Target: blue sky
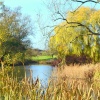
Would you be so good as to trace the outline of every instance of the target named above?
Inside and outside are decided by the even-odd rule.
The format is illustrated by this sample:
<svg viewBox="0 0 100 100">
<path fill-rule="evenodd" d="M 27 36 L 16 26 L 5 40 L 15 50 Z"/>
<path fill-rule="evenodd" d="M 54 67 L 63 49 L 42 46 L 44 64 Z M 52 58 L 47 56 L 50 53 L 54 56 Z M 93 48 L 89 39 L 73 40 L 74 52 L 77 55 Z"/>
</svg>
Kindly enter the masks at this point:
<svg viewBox="0 0 100 100">
<path fill-rule="evenodd" d="M 44 40 L 46 40 L 46 36 L 42 33 L 38 27 L 38 24 L 36 24 L 37 23 L 36 18 L 37 20 L 37 14 L 41 14 L 40 17 L 40 24 L 45 25 L 43 24 L 51 25 L 53 23 L 50 19 L 50 12 L 47 8 L 45 4 L 42 2 L 52 1 L 50 0 L 1 0 L 4 1 L 5 5 L 10 6 L 8 7 L 14 8 L 19 6 L 23 9 L 21 9 L 22 13 L 26 15 L 30 15 L 32 20 L 32 24 L 33 22 L 34 24 L 33 24 L 35 27 L 34 33 L 36 34 L 31 37 L 32 42 L 32 46 L 35 48 L 44 49 L 46 49 L 46 42 L 48 42 Z M 72 7 L 78 6 L 78 4 L 72 4 L 70 7 L 70 3 L 68 7 L 68 5 L 63 8 L 60 8 L 66 10 L 68 8 L 69 11 Z M 99 8 L 100 6 L 100 5 L 96 5 L 96 6 L 92 3 L 88 3 L 87 5 L 91 7 L 95 7 Z"/>
</svg>

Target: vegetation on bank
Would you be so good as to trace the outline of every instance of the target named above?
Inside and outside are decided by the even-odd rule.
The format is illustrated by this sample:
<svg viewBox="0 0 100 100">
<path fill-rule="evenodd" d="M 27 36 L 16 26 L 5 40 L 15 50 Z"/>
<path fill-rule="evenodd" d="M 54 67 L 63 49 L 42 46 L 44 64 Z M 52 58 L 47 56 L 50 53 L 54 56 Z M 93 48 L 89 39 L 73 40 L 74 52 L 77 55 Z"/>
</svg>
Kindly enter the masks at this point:
<svg viewBox="0 0 100 100">
<path fill-rule="evenodd" d="M 56 57 L 49 56 L 45 56 L 47 55 L 43 56 L 45 55 L 41 56 L 43 55 L 39 56 L 41 55 L 33 57 L 31 58 L 36 61 L 47 60 L 54 59 Z"/>
<path fill-rule="evenodd" d="M 54 53 L 56 52 L 59 58 L 62 58 L 64 62 L 64 60 L 66 57 L 67 56 L 72 56 L 74 55 L 78 57 L 85 55 L 88 58 L 92 59 L 92 62 L 100 62 L 100 32 L 100 23 L 99 25 L 100 20 L 100 16 L 97 15 L 100 15 L 100 10 L 98 9 L 87 7 L 81 6 L 83 7 L 80 7 L 72 13 L 72 11 L 68 11 L 67 14 L 68 15 L 64 17 L 62 14 L 62 13 L 59 12 L 59 16 L 60 14 L 63 20 L 63 22 L 62 22 L 54 28 L 54 35 L 50 37 L 49 46 L 52 52 Z M 60 19 L 59 17 L 58 19 Z"/>
<path fill-rule="evenodd" d="M 14 66 L 17 62 L 21 62 L 24 66 L 24 62 L 26 58 L 27 53 L 26 52 L 27 50 L 30 46 L 30 39 L 29 41 L 28 36 L 32 34 L 32 30 L 33 30 L 31 23 L 30 18 L 31 17 L 25 16 L 22 15 L 20 7 L 14 8 L 16 9 L 12 9 L 9 7 L 5 6 L 5 5 L 1 0 L 0 3 L 0 62 L 2 69 L 3 69 L 5 65 L 12 65 Z"/>
<path fill-rule="evenodd" d="M 48 64 L 53 65 L 53 62 L 56 60 L 57 60 L 57 56 L 53 55 L 55 56 L 47 55 L 40 55 L 32 57 L 32 60 L 38 62 L 40 64 Z M 56 65 L 57 64 L 54 65 L 55 67 Z"/>
<path fill-rule="evenodd" d="M 44 54 L 45 55 L 46 55 L 46 51 L 44 50 L 34 49 L 31 47 L 31 43 L 28 37 L 28 36 L 33 35 L 33 29 L 31 21 L 29 16 L 26 16 L 22 15 L 20 7 L 14 8 L 16 9 L 11 9 L 10 7 L 4 6 L 6 5 L 2 2 L 0 2 L 0 13 L 1 11 L 0 16 L 0 64 L 2 68 L 2 70 L 5 65 L 7 66 L 12 65 L 14 67 L 16 65 L 25 65 L 34 63 L 38 63 L 39 60 L 48 60 L 52 58 L 53 57 L 47 56 L 41 56 L 40 55 Z M 39 55 L 41 57 L 38 58 L 35 56 Z"/>
<path fill-rule="evenodd" d="M 48 87 L 44 88 L 40 83 L 39 80 L 35 82 L 29 80 L 32 80 L 32 77 L 26 77 L 26 74 L 24 74 L 24 78 L 20 79 L 20 76 L 17 75 L 20 74 L 20 71 L 18 70 L 15 75 L 15 73 L 12 72 L 15 70 L 10 67 L 5 67 L 4 70 L 1 70 L 0 68 L 0 99 L 3 100 L 39 100 L 43 99 L 44 100 L 67 100 L 65 99 L 70 100 L 99 100 L 100 98 L 100 67 L 99 69 L 100 64 L 96 64 L 96 65 L 91 64 L 89 65 L 80 66 L 78 65 L 65 67 L 65 69 L 64 70 L 58 69 L 54 72 L 51 78 L 48 82 Z M 84 74 L 80 77 L 84 79 L 78 79 L 79 75 L 81 72 Z M 89 81 L 88 82 L 87 77 L 89 80 L 90 76 L 92 77 L 91 81 Z M 74 68 L 73 71 L 66 71 L 72 69 L 72 67 Z M 87 76 L 84 75 L 86 74 L 82 72 L 86 72 L 87 74 Z M 94 68 L 93 73 L 90 72 L 92 72 L 92 68 Z M 69 72 L 67 73 L 63 72 L 65 71 Z M 71 77 L 68 77 L 68 73 L 69 75 Z M 94 74 L 92 75 L 90 74 Z"/>
</svg>

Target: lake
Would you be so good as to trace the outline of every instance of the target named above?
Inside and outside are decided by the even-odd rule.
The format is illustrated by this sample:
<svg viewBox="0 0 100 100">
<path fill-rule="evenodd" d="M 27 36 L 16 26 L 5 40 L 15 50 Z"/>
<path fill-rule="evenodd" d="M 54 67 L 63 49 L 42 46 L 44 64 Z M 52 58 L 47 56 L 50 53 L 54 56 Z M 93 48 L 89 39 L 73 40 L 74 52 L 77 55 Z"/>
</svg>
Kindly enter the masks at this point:
<svg viewBox="0 0 100 100">
<path fill-rule="evenodd" d="M 30 76 L 33 80 L 35 82 L 37 78 L 39 79 L 41 84 L 43 85 L 41 86 L 45 86 L 43 87 L 47 86 L 49 78 L 51 77 L 52 73 L 55 68 L 53 66 L 49 65 L 31 65 L 27 66 L 23 67 L 24 66 L 20 67 L 19 66 L 19 70 L 22 72 L 19 74 L 23 74 L 23 69 L 26 73 L 26 77 L 29 78 Z M 22 76 L 24 75 L 19 75 Z"/>
</svg>

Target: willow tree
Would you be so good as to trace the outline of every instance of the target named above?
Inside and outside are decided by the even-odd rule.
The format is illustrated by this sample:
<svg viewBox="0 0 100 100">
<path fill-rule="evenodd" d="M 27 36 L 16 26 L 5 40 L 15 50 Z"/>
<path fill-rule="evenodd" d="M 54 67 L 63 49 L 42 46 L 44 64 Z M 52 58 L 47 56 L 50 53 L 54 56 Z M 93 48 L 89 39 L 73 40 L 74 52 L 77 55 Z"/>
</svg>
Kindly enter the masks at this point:
<svg viewBox="0 0 100 100">
<path fill-rule="evenodd" d="M 66 19 L 63 20 L 66 20 L 59 25 L 55 27 L 55 34 L 52 38 L 51 36 L 50 43 L 50 48 L 55 47 L 55 48 L 58 52 L 58 55 L 62 56 L 62 52 L 64 56 L 65 55 L 69 55 L 73 54 L 80 55 L 84 54 L 92 58 L 93 58 L 94 61 L 99 61 L 100 59 L 100 38 L 99 34 L 100 30 L 100 10 L 92 9 L 88 7 L 82 7 L 80 8 L 73 13 L 74 12 L 69 11 L 67 15 Z M 51 47 L 51 42 L 53 45 L 52 41 L 55 41 L 54 46 Z"/>
<path fill-rule="evenodd" d="M 31 31 L 32 27 L 31 26 L 29 17 L 25 16 L 27 17 L 22 16 L 22 15 L 19 8 L 17 8 L 13 10 L 12 10 L 4 5 L 2 2 L 1 5 L 0 12 L 1 10 L 0 17 L 0 56 L 2 68 L 5 61 L 7 63 L 8 60 L 10 63 L 14 63 L 17 59 L 17 61 L 21 58 L 19 57 L 24 58 L 22 57 L 21 56 L 23 56 L 25 55 L 25 52 L 30 43 L 27 37 L 31 32 L 32 34 L 32 29 Z M 20 53 L 20 56 L 19 55 Z"/>
</svg>

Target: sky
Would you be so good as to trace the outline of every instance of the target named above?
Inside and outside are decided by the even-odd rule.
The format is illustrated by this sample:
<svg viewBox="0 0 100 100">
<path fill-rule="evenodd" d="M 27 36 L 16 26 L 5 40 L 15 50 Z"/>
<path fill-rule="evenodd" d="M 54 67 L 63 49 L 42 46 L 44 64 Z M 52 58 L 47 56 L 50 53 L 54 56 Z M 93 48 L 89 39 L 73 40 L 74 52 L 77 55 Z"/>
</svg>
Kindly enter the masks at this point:
<svg viewBox="0 0 100 100">
<path fill-rule="evenodd" d="M 30 16 L 32 20 L 31 20 L 33 24 L 34 28 L 34 35 L 30 36 L 30 40 L 31 38 L 33 48 L 37 48 L 42 49 L 42 50 L 47 49 L 46 42 L 49 42 L 45 40 L 47 39 L 46 35 L 44 35 L 46 32 L 46 30 L 44 34 L 43 31 L 40 30 L 39 25 L 40 24 L 40 26 L 46 24 L 48 25 L 53 23 L 52 22 L 50 19 L 50 12 L 47 8 L 47 7 L 44 3 L 44 2 L 49 1 L 51 0 L 1 0 L 4 1 L 4 4 L 12 8 L 18 7 L 19 6 L 21 7 L 21 11 L 23 14 L 24 15 L 28 15 Z M 87 4 L 91 6 L 89 7 L 93 7 L 96 6 L 91 3 L 89 3 Z M 40 21 L 39 19 L 37 23 L 38 15 L 40 15 Z M 67 8 L 70 10 L 71 7 L 76 5 L 73 5 Z M 60 9 L 65 9 L 65 11 L 67 6 L 64 7 L 66 8 L 62 8 Z M 39 24 L 37 24 L 38 22 Z M 100 8 L 100 5 L 99 6 Z"/>
<path fill-rule="evenodd" d="M 42 18 L 45 19 L 44 21 L 48 19 L 48 14 L 49 16 L 47 8 L 43 1 L 44 0 L 15 0 L 17 1 L 13 0 L 1 0 L 5 2 L 3 3 L 9 7 L 13 8 L 12 9 L 19 6 L 21 7 L 21 11 L 23 14 L 24 15 L 28 15 L 30 16 L 32 20 L 31 20 L 32 22 L 30 23 L 33 23 L 34 30 L 33 31 L 34 33 L 31 37 L 30 35 L 30 40 L 31 38 L 33 48 L 37 48 L 45 50 L 43 49 L 47 49 L 46 43 L 47 41 L 46 42 L 46 38 L 43 33 L 44 32 L 41 32 L 39 27 L 38 26 L 37 21 L 36 17 L 37 19 L 38 15 L 39 14 L 43 15 L 40 17 L 43 17 L 39 19 L 42 20 Z M 39 22 L 38 23 L 43 22 L 41 21 Z"/>
</svg>

